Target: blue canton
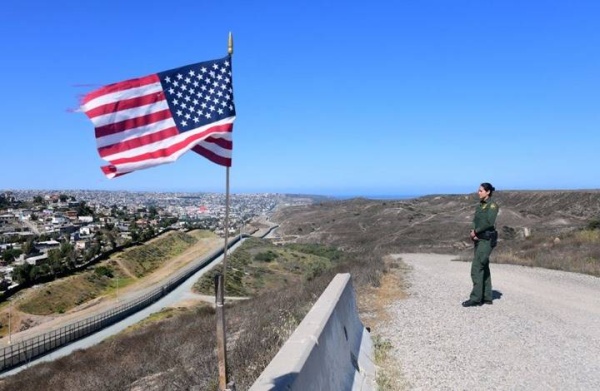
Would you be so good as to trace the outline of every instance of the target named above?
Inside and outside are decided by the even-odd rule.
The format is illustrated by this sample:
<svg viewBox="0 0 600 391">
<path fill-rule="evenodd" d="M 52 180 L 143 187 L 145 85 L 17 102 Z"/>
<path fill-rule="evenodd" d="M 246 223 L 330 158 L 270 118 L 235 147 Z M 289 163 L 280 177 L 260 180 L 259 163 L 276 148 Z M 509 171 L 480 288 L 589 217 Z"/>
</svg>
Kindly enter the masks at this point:
<svg viewBox="0 0 600 391">
<path fill-rule="evenodd" d="M 233 97 L 231 60 L 229 56 L 222 59 L 202 62 L 163 72 L 158 73 L 170 111 L 180 132 L 185 132 L 236 115 Z"/>
</svg>

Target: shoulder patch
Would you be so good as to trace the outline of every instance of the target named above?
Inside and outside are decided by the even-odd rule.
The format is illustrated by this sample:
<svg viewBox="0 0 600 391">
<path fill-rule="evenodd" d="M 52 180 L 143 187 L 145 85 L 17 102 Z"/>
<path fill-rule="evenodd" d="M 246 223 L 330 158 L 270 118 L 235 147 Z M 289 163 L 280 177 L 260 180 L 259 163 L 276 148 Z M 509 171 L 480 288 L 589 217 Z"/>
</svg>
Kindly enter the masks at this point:
<svg viewBox="0 0 600 391">
<path fill-rule="evenodd" d="M 494 203 L 491 203 L 490 208 L 492 209 L 496 209 L 497 207 L 498 206 Z"/>
</svg>

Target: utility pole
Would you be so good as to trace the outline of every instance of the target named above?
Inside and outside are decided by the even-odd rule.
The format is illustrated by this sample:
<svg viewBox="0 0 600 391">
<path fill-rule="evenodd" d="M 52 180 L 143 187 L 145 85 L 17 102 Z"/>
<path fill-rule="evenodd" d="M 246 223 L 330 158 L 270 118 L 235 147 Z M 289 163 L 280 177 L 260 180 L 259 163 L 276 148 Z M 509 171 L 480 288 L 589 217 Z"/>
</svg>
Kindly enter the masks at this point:
<svg viewBox="0 0 600 391">
<path fill-rule="evenodd" d="M 8 327 L 9 333 L 8 344 L 11 344 L 11 320 L 12 306 L 13 304 L 12 301 L 9 307 Z"/>
</svg>

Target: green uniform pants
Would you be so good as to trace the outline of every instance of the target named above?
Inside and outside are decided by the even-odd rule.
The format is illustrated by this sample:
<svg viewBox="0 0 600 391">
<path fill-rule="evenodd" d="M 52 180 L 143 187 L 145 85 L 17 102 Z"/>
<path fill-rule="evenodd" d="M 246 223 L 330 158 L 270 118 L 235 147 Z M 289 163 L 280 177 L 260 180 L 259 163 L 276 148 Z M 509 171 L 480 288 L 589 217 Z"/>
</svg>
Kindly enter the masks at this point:
<svg viewBox="0 0 600 391">
<path fill-rule="evenodd" d="M 491 276 L 489 266 L 489 257 L 492 251 L 491 245 L 489 240 L 479 240 L 475 242 L 474 257 L 471 269 L 471 276 L 473 284 L 473 288 L 469 299 L 474 302 L 492 301 L 492 289 Z"/>
</svg>

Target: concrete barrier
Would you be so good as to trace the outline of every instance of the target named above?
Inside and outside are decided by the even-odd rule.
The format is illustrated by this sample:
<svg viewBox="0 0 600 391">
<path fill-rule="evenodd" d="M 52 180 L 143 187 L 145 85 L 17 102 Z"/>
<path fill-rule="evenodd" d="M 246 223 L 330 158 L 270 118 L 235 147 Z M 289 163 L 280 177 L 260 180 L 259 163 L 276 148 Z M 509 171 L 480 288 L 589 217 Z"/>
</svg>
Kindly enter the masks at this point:
<svg viewBox="0 0 600 391">
<path fill-rule="evenodd" d="M 372 343 L 370 335 L 359 319 L 354 292 L 349 274 L 338 274 L 332 281 L 288 340 L 253 385 L 249 391 L 275 391 L 280 390 L 311 391 L 341 391 L 376 390 L 375 369 Z"/>
</svg>

